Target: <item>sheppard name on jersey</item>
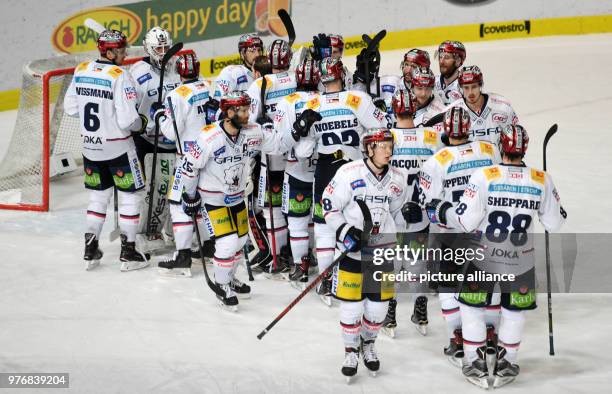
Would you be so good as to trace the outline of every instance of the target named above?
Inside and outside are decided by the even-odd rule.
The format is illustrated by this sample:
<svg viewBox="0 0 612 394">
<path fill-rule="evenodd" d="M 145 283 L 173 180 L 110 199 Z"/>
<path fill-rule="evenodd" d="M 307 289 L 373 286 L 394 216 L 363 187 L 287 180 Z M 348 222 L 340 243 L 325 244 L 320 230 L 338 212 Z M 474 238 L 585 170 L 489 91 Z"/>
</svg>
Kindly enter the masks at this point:
<svg viewBox="0 0 612 394">
<path fill-rule="evenodd" d="M 332 121 L 323 123 L 316 124 L 314 125 L 316 132 L 340 129 L 344 129 L 357 127 L 359 124 L 357 119 L 353 119 L 351 120 Z"/>
<path fill-rule="evenodd" d="M 470 180 L 471 175 L 466 175 L 468 176 L 463 176 L 455 178 L 452 178 L 444 181 L 444 187 L 446 188 L 468 184 Z"/>
<path fill-rule="evenodd" d="M 536 201 L 523 199 L 519 199 L 506 197 L 496 197 L 488 196 L 488 205 L 493 206 L 510 207 L 526 209 L 535 210 L 539 210 L 540 205 L 540 201 Z"/>
<path fill-rule="evenodd" d="M 99 89 L 91 88 L 80 87 L 76 87 L 76 91 L 77 95 L 84 96 L 101 98 L 111 100 L 113 100 L 113 92 Z"/>
</svg>

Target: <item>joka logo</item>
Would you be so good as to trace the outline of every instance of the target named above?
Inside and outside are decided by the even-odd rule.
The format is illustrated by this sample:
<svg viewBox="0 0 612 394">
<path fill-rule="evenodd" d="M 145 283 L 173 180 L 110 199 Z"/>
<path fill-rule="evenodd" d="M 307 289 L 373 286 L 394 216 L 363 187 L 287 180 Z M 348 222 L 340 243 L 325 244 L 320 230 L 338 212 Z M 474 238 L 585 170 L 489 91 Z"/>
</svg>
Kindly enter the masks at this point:
<svg viewBox="0 0 612 394">
<path fill-rule="evenodd" d="M 529 19 L 521 22 L 505 22 L 493 24 L 481 24 L 479 34 L 482 39 L 485 35 L 493 35 L 504 34 L 521 35 L 530 34 L 531 26 Z"/>
<path fill-rule="evenodd" d="M 59 51 L 66 53 L 72 53 L 93 50 L 96 48 L 98 34 L 84 25 L 85 19 L 90 18 L 105 26 L 105 28 L 119 30 L 125 33 L 130 44 L 135 42 L 142 31 L 142 23 L 140 17 L 129 10 L 118 7 L 105 7 L 103 8 L 91 9 L 78 13 L 67 18 L 58 24 L 53 33 L 51 40 L 54 47 Z"/>
</svg>

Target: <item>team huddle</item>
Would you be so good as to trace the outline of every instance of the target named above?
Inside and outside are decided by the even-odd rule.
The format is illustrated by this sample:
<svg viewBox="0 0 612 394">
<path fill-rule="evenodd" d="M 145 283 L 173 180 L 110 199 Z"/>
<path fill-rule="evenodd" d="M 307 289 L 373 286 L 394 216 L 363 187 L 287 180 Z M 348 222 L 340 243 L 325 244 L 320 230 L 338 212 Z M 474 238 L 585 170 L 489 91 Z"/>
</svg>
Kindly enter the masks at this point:
<svg viewBox="0 0 612 394">
<path fill-rule="evenodd" d="M 436 53 L 441 75 L 433 75 L 429 53 L 416 47 L 404 54 L 400 75 L 379 75 L 380 53 L 374 44 L 361 51 L 352 76 L 342 61 L 344 41 L 338 34 L 318 34 L 311 45 L 294 54 L 288 41 L 276 38 L 265 51 L 263 41 L 255 33 L 241 36 L 237 47 L 243 64 L 226 66 L 212 85 L 200 78 L 200 64 L 193 50 L 182 52 L 166 64 L 162 60 L 173 44 L 169 32 L 156 26 L 147 33 L 143 43 L 147 57 L 128 68 L 122 68 L 128 40 L 120 31 L 106 30 L 98 37 L 99 60 L 78 64 L 63 103 L 67 114 L 80 117 L 86 188 L 90 191 L 84 257 L 86 270 L 95 269 L 104 255 L 98 245 L 109 202 L 114 195 L 121 240 L 121 271 L 147 268 L 154 250 L 136 246 L 138 237 L 161 238 L 176 248 L 171 257 L 158 261 L 160 275 L 190 277 L 193 258 L 212 260 L 212 287 L 221 306 L 236 312 L 240 299 L 250 298 L 251 287 L 236 277 L 239 264 L 266 278 L 284 280 L 303 290 L 318 272 L 316 291 L 325 305 L 339 304 L 341 332 L 345 350 L 341 373 L 349 379 L 356 375 L 360 358 L 373 376 L 381 367 L 375 344 L 380 331 L 395 336 L 398 283 L 374 280 L 370 249 L 405 244 L 453 249 L 452 235 L 468 234 L 487 250 L 512 249 L 524 260 L 534 256 L 527 234 L 534 232 L 536 216 L 547 231 L 558 231 L 566 217 L 550 175 L 522 162 L 530 139 L 507 98 L 483 91 L 484 77 L 478 65 L 465 66 L 466 48 L 458 41 L 443 41 Z M 519 373 L 517 357 L 527 310 L 536 308 L 533 266 L 516 270 L 518 286 L 509 288 L 450 281 L 414 288 L 412 321 L 422 336 L 427 334 L 428 297 L 437 292 L 448 333 L 448 343 L 443 352 L 470 382 L 487 389 L 489 373 L 496 388 L 512 382 Z M 443 273 L 494 271 L 499 266 L 521 266 L 518 262 L 487 255 L 487 264 L 436 262 L 434 270 Z M 392 259 L 374 268 L 389 274 L 410 268 Z M 150 182 L 148 202 L 143 197 Z M 435 242 L 430 234 L 441 235 Z"/>
</svg>

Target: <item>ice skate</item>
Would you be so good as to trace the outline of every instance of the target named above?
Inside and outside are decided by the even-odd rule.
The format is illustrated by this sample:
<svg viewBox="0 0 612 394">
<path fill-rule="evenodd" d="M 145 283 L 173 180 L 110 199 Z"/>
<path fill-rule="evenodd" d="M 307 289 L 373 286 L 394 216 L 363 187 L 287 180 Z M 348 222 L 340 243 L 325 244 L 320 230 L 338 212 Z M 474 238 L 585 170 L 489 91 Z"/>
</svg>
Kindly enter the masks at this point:
<svg viewBox="0 0 612 394">
<path fill-rule="evenodd" d="M 210 260 L 213 258 L 215 250 L 215 241 L 213 240 L 206 240 L 205 242 L 204 240 L 202 247 L 204 254 L 205 261 L 206 260 Z M 201 255 L 200 248 L 196 247 L 197 248 L 191 249 L 191 258 L 194 259 L 199 260 L 201 263 Z"/>
<path fill-rule="evenodd" d="M 463 374 L 469 382 L 477 386 L 485 389 L 489 389 L 488 376 L 488 370 L 485 357 L 486 351 L 486 347 L 484 346 L 477 349 L 477 357 L 471 364 L 467 364 L 462 367 L 462 372 Z"/>
<path fill-rule="evenodd" d="M 380 362 L 377 356 L 375 345 L 375 340 L 364 341 L 362 337 L 361 352 L 363 359 L 364 364 L 372 377 L 376 376 L 380 368 Z"/>
<path fill-rule="evenodd" d="M 238 299 L 237 297 L 231 288 L 230 284 L 218 284 L 224 294 L 221 295 L 217 294 L 218 301 L 220 306 L 225 310 L 233 312 L 237 312 L 238 308 Z"/>
<path fill-rule="evenodd" d="M 276 268 L 274 265 L 274 260 L 272 259 L 269 265 L 264 270 L 264 275 L 267 279 L 278 280 L 288 280 L 288 276 L 291 271 L 290 255 L 289 254 L 286 246 L 282 246 L 280 254 L 277 254 L 276 263 Z"/>
<path fill-rule="evenodd" d="M 127 238 L 125 234 L 121 234 L 121 247 L 120 260 L 122 263 L 120 270 L 124 272 L 141 269 L 149 266 L 149 260 L 150 256 L 148 253 L 144 254 L 139 252 L 135 249 L 135 242 L 127 242 Z"/>
<path fill-rule="evenodd" d="M 176 277 L 192 277 L 191 267 L 192 263 L 191 256 L 191 250 L 187 249 L 183 249 L 178 251 L 174 253 L 174 257 L 171 259 L 163 260 L 158 263 L 159 270 L 159 274 L 163 276 Z"/>
<path fill-rule="evenodd" d="M 297 288 L 299 290 L 303 291 L 308 283 L 308 279 L 310 263 L 310 259 L 307 255 L 301 258 L 301 263 L 294 265 L 294 270 L 289 274 L 288 279 L 293 287 Z"/>
<path fill-rule="evenodd" d="M 316 288 L 316 291 L 323 303 L 329 307 L 333 306 L 332 305 L 332 295 L 331 291 L 332 285 L 332 274 L 330 271 L 319 283 Z"/>
<path fill-rule="evenodd" d="M 444 348 L 444 353 L 448 358 L 451 363 L 459 368 L 463 367 L 463 357 L 464 357 L 462 333 L 460 329 L 456 329 L 454 332 L 454 337 L 450 339 L 449 346 Z"/>
<path fill-rule="evenodd" d="M 510 383 L 513 382 L 520 372 L 520 368 L 517 364 L 513 364 L 506 360 L 505 356 L 507 351 L 502 347 L 498 347 L 498 351 L 497 360 L 495 367 L 493 387 L 498 388 Z"/>
<path fill-rule="evenodd" d="M 498 347 L 497 346 L 497 334 L 495 333 L 495 329 L 492 324 L 487 324 L 487 335 L 486 350 L 486 354 L 487 366 L 489 370 L 494 370 L 497 360 Z"/>
<path fill-rule="evenodd" d="M 230 285 L 231 290 L 236 294 L 237 298 L 242 299 L 249 299 L 251 296 L 251 290 L 250 286 L 245 283 L 241 282 L 240 280 L 235 277 L 233 277 L 229 285 Z"/>
<path fill-rule="evenodd" d="M 389 301 L 388 311 L 384 321 L 381 329 L 382 333 L 383 333 L 391 338 L 395 338 L 395 331 L 397 326 L 396 317 L 396 310 L 397 302 L 394 298 Z"/>
<path fill-rule="evenodd" d="M 415 324 L 416 329 L 421 335 L 426 336 L 427 334 L 428 320 L 427 315 L 427 305 L 428 299 L 424 296 L 418 296 L 415 301 L 413 313 L 411 317 L 411 321 Z"/>
<path fill-rule="evenodd" d="M 99 249 L 98 241 L 93 233 L 85 233 L 85 246 L 84 257 L 85 269 L 89 271 L 95 268 L 100 264 L 100 260 L 103 256 L 103 253 L 101 249 Z"/>
<path fill-rule="evenodd" d="M 342 367 L 341 372 L 346 378 L 347 384 L 350 384 L 357 372 L 359 357 L 359 350 L 348 346 L 345 350 L 345 358 Z"/>
</svg>

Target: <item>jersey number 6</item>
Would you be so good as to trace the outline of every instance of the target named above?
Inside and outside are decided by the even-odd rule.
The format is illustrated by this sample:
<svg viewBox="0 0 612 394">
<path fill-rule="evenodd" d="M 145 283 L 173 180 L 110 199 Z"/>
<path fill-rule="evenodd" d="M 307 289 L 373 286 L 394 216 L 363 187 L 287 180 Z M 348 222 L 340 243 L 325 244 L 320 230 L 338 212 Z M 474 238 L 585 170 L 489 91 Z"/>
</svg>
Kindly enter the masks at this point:
<svg viewBox="0 0 612 394">
<path fill-rule="evenodd" d="M 94 132 L 98 130 L 100 126 L 100 121 L 97 115 L 99 111 L 99 104 L 95 103 L 87 103 L 84 107 L 84 127 L 88 132 Z"/>
</svg>

